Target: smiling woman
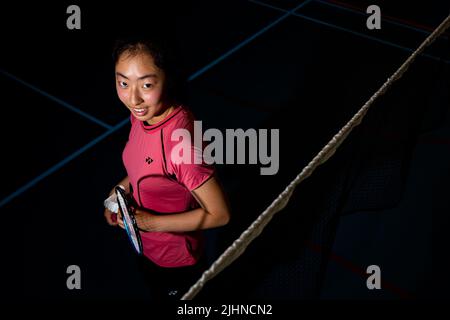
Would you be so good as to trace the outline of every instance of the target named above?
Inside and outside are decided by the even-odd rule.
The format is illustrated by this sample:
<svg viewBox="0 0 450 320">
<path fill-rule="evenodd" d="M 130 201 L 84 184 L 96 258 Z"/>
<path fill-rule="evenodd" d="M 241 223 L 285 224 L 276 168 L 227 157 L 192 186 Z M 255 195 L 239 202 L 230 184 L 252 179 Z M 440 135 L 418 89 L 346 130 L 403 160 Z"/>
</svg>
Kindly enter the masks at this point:
<svg viewBox="0 0 450 320">
<path fill-rule="evenodd" d="M 203 263 L 204 238 L 201 230 L 223 226 L 228 223 L 230 215 L 225 195 L 215 175 L 214 167 L 203 162 L 189 164 L 172 162 L 170 155 L 175 144 L 170 140 L 173 130 L 183 129 L 193 132 L 195 120 L 191 112 L 180 100 L 178 79 L 173 71 L 175 65 L 166 49 L 157 42 L 144 39 L 119 41 L 114 51 L 116 87 L 118 97 L 130 112 L 131 128 L 128 141 L 123 152 L 123 161 L 128 174 L 119 184 L 123 185 L 135 206 L 135 219 L 142 232 L 143 255 L 140 262 L 145 276 L 149 279 L 149 286 L 154 297 L 160 299 L 179 298 L 200 275 L 204 267 Z M 110 225 L 123 227 L 123 221 L 106 208 L 104 215 Z"/>
<path fill-rule="evenodd" d="M 169 102 L 164 91 L 165 75 L 163 71 L 156 66 L 154 60 L 150 54 L 134 53 L 125 52 L 121 55 L 116 63 L 116 86 L 118 95 L 121 100 L 139 120 L 145 121 L 149 124 L 157 123 L 173 110 L 173 106 L 166 106 L 165 103 Z"/>
</svg>

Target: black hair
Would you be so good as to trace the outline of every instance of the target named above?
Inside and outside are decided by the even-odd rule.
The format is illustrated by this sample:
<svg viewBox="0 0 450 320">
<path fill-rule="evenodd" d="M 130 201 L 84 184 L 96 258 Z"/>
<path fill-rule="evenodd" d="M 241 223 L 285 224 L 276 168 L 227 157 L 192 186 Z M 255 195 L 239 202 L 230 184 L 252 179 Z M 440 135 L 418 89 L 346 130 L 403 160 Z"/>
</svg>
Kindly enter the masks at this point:
<svg viewBox="0 0 450 320">
<path fill-rule="evenodd" d="M 113 50 L 112 58 L 115 66 L 123 53 L 132 55 L 136 55 L 140 53 L 145 52 L 151 55 L 156 66 L 164 72 L 166 77 L 165 84 L 165 94 L 167 98 L 177 103 L 187 103 L 187 81 L 181 59 L 176 49 L 176 46 L 165 39 L 155 37 L 141 36 L 135 36 L 122 37 L 116 40 Z"/>
</svg>

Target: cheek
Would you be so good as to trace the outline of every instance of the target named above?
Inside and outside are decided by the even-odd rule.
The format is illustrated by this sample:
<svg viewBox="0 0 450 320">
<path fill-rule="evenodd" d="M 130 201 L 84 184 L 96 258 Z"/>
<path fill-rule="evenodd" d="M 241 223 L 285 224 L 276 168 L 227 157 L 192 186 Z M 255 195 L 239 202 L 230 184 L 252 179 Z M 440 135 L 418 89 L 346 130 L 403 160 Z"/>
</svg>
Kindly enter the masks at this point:
<svg viewBox="0 0 450 320">
<path fill-rule="evenodd" d="M 124 103 L 126 103 L 127 100 L 128 102 L 128 93 L 125 91 L 118 88 L 117 89 L 117 93 L 120 100 Z"/>
<path fill-rule="evenodd" d="M 143 96 L 142 97 L 145 102 L 151 104 L 156 104 L 160 102 L 161 98 L 161 91 L 159 90 L 154 90 L 151 92 L 143 94 Z"/>
</svg>

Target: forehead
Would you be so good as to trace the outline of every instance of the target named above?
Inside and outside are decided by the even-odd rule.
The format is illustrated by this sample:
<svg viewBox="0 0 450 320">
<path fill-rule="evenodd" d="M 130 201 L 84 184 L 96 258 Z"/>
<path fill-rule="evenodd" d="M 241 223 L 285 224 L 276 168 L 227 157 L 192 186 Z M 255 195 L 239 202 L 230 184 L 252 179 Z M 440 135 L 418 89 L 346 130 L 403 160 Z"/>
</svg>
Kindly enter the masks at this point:
<svg viewBox="0 0 450 320">
<path fill-rule="evenodd" d="M 135 53 L 123 52 L 120 56 L 115 66 L 116 71 L 121 73 L 125 75 L 137 76 L 141 76 L 144 74 L 153 73 L 159 75 L 164 72 L 156 66 L 153 58 L 150 54 L 146 52 L 141 52 Z"/>
</svg>

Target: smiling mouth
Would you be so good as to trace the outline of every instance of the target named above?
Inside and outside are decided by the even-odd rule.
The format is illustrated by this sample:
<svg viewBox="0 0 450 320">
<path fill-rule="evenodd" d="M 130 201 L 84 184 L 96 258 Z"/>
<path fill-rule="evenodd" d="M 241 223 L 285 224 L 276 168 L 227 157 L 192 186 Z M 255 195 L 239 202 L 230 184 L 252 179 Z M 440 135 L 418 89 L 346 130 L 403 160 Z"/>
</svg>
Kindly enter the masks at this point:
<svg viewBox="0 0 450 320">
<path fill-rule="evenodd" d="M 135 115 L 139 116 L 143 116 L 147 114 L 148 112 L 148 108 L 131 108 L 131 109 Z"/>
</svg>

